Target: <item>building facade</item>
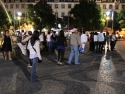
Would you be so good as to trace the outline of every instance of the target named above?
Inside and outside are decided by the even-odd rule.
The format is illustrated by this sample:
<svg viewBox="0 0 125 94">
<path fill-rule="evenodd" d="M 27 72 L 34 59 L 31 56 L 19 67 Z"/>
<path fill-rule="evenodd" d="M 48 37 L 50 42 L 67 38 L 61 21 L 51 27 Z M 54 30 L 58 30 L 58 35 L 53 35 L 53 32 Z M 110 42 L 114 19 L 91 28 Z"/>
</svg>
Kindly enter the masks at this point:
<svg viewBox="0 0 125 94">
<path fill-rule="evenodd" d="M 42 0 L 43 2 L 47 2 L 52 8 L 53 9 L 53 13 L 57 15 L 57 17 L 62 18 L 64 16 L 68 16 L 68 12 L 77 4 L 79 4 L 79 0 Z M 3 5 L 1 6 L 5 6 L 6 10 L 9 11 L 14 14 L 17 15 L 18 11 L 19 12 L 23 13 L 21 14 L 25 16 L 27 11 L 27 8 L 28 4 L 35 4 L 40 0 L 3 0 L 1 4 Z M 125 0 L 118 1 L 114 0 L 96 0 L 98 1 L 94 1 L 98 4 L 98 6 L 102 8 L 104 13 L 107 11 L 112 10 L 112 9 L 118 12 L 123 8 L 125 8 Z"/>
</svg>

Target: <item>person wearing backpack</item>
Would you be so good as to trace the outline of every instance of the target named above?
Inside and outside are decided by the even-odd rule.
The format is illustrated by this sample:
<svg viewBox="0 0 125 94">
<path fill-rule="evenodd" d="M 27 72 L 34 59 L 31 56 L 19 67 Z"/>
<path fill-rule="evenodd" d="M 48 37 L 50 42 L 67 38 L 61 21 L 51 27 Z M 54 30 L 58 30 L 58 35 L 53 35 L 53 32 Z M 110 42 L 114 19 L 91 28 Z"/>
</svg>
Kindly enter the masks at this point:
<svg viewBox="0 0 125 94">
<path fill-rule="evenodd" d="M 42 60 L 42 58 L 40 52 L 40 45 L 39 36 L 39 32 L 38 31 L 34 31 L 34 32 L 31 38 L 28 43 L 27 49 L 28 49 L 30 53 L 29 56 L 30 61 L 31 59 L 32 66 L 30 78 L 30 82 L 32 83 L 37 81 L 36 70 L 38 62 L 38 60 Z"/>
</svg>

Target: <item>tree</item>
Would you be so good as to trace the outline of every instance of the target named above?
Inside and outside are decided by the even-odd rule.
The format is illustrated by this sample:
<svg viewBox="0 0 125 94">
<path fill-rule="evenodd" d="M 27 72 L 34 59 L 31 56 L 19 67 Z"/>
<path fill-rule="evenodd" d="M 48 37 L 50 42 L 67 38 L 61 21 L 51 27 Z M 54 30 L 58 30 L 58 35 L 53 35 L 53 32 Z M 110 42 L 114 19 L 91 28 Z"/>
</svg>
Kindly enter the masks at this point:
<svg viewBox="0 0 125 94">
<path fill-rule="evenodd" d="M 125 9 L 122 9 L 119 13 L 117 19 L 118 22 L 120 26 L 120 28 L 125 28 Z"/>
<path fill-rule="evenodd" d="M 104 26 L 105 20 L 104 22 L 103 14 L 100 7 L 98 7 L 98 5 L 94 2 L 89 2 L 85 0 L 81 0 L 83 1 L 80 1 L 80 3 L 76 5 L 75 6 L 70 12 L 70 13 L 74 15 L 73 16 L 75 19 L 75 26 L 80 28 L 84 28 L 84 30 L 88 30 L 99 29 Z"/>
<path fill-rule="evenodd" d="M 35 28 L 37 29 L 41 29 L 40 30 L 45 27 L 52 28 L 50 27 L 55 26 L 55 15 L 54 17 L 53 12 L 50 6 L 50 4 L 49 6 L 46 2 L 42 2 L 41 0 L 35 5 L 29 5 L 28 8 L 28 18 L 29 16 L 28 21 L 30 18 L 30 23 L 32 20 L 35 24 Z"/>
<path fill-rule="evenodd" d="M 9 18 L 8 18 L 6 13 L 2 6 L 0 4 L 0 29 L 4 30 L 8 29 L 9 24 L 10 26 Z"/>
</svg>

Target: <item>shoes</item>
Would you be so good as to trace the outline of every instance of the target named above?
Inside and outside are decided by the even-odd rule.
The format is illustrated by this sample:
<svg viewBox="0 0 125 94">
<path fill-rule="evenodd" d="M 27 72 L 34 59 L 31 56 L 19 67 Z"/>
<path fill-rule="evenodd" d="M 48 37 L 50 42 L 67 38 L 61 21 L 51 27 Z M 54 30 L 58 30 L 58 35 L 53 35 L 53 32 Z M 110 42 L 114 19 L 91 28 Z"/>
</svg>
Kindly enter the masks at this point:
<svg viewBox="0 0 125 94">
<path fill-rule="evenodd" d="M 4 60 L 7 60 L 7 57 L 4 57 Z"/>
<path fill-rule="evenodd" d="M 63 63 L 61 62 L 57 62 L 58 65 L 63 66 Z"/>
<path fill-rule="evenodd" d="M 29 63 L 27 67 L 32 67 Z"/>
<path fill-rule="evenodd" d="M 80 65 L 80 63 L 76 64 L 74 65 Z"/>
<path fill-rule="evenodd" d="M 9 58 L 9 60 L 12 60 L 12 58 Z"/>
</svg>

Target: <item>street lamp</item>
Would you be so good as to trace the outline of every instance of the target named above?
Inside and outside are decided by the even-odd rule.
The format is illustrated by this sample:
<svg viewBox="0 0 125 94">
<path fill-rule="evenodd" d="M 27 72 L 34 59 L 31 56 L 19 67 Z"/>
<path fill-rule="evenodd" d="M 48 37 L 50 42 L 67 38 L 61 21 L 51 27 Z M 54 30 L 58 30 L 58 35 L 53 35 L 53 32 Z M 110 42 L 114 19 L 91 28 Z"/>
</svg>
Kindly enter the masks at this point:
<svg viewBox="0 0 125 94">
<path fill-rule="evenodd" d="M 19 21 L 19 32 L 20 30 L 20 21 L 21 17 L 19 15 L 17 18 Z"/>
<path fill-rule="evenodd" d="M 22 12 L 17 12 L 18 17 L 17 18 L 19 21 L 19 32 L 20 30 L 20 19 L 21 21 Z"/>
<path fill-rule="evenodd" d="M 111 18 L 108 16 L 106 17 L 107 25 L 106 25 L 108 28 L 108 20 Z"/>
<path fill-rule="evenodd" d="M 110 12 L 108 10 L 106 13 L 106 17 L 107 25 L 106 25 L 108 28 L 108 20 L 110 19 L 109 14 L 110 16 Z"/>
</svg>

